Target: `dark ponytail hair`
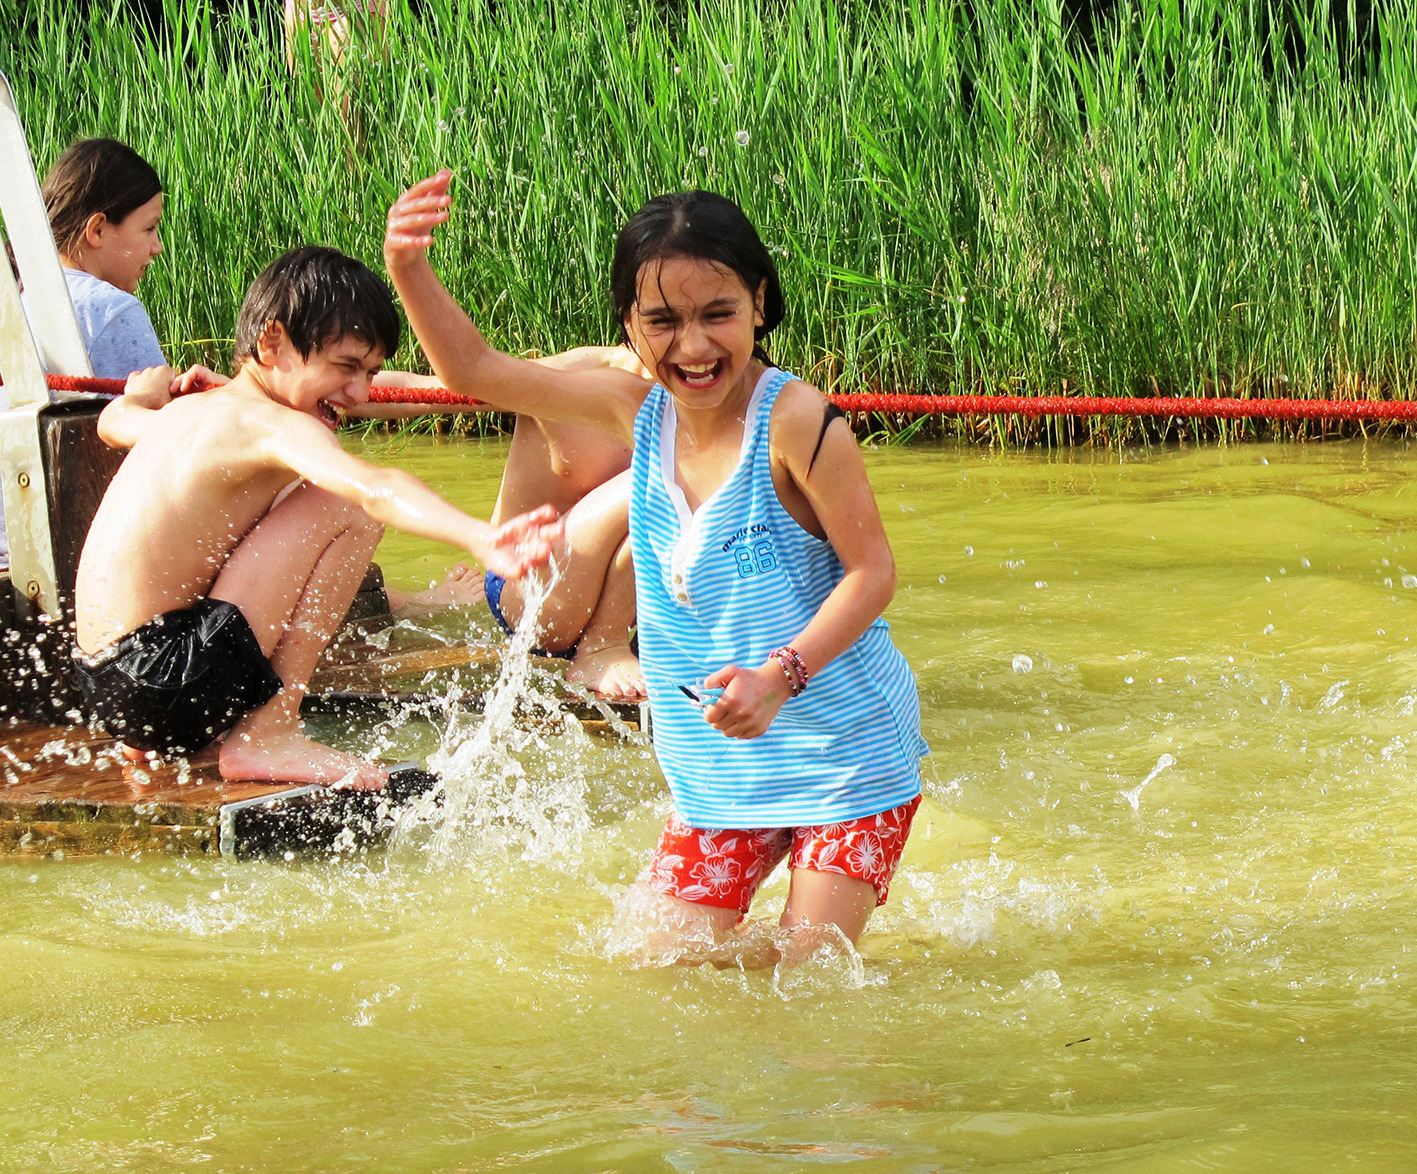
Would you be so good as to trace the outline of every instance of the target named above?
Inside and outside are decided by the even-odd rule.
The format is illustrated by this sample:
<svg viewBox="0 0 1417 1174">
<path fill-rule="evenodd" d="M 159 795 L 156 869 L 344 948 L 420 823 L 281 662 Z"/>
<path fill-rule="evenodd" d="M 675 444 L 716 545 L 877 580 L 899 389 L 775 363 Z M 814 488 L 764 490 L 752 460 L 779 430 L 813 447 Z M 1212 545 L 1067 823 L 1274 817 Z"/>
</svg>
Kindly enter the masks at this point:
<svg viewBox="0 0 1417 1174">
<path fill-rule="evenodd" d="M 648 201 L 634 214 L 618 235 L 611 272 L 611 297 L 622 343 L 628 341 L 624 323 L 636 302 L 639 274 L 645 263 L 680 257 L 707 260 L 737 274 L 753 297 L 764 283 L 763 324 L 755 329 L 754 359 L 770 363 L 762 341 L 783 320 L 785 309 L 779 279 L 772 257 L 743 211 L 729 199 L 709 191 L 697 190 L 658 196 Z"/>
<path fill-rule="evenodd" d="M 77 142 L 62 154 L 48 173 L 43 184 L 43 194 L 56 246 L 60 254 L 71 255 L 82 239 L 86 223 L 95 213 L 101 213 L 115 226 L 163 191 L 157 172 L 133 149 L 114 139 L 92 138 Z"/>
</svg>

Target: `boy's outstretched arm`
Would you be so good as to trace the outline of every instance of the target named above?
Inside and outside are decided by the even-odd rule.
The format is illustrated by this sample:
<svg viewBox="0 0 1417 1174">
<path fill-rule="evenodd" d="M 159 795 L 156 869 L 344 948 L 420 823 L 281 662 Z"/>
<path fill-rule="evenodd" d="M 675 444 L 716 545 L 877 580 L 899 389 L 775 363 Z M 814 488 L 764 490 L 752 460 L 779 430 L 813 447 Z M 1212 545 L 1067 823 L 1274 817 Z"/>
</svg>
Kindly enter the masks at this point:
<svg viewBox="0 0 1417 1174">
<path fill-rule="evenodd" d="M 487 568 L 512 580 L 547 563 L 562 535 L 562 525 L 549 504 L 495 527 L 456 508 L 413 475 L 398 469 L 373 465 L 345 452 L 324 425 L 309 417 L 290 418 L 289 412 L 281 411 L 278 423 L 271 427 L 262 447 L 266 460 L 283 466 L 313 484 L 356 504 L 374 519 L 392 527 L 465 549 Z"/>
<path fill-rule="evenodd" d="M 449 218 L 451 172 L 444 170 L 411 186 L 389 210 L 384 249 L 386 267 L 408 315 L 409 321 L 433 368 L 450 391 L 475 397 L 501 410 L 526 413 L 541 419 L 593 424 L 631 441 L 635 416 L 648 389 L 645 381 L 626 371 L 612 368 L 572 373 L 509 356 L 490 346 L 432 269 L 427 252 L 433 243 L 433 230 Z"/>
</svg>

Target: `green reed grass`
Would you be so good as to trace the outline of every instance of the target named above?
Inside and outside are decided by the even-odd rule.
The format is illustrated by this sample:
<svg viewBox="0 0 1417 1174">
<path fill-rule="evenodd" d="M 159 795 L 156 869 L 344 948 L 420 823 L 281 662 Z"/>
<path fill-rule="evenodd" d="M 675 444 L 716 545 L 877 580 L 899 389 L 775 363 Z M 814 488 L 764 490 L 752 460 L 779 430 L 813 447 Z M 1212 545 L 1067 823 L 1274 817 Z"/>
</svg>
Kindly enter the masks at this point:
<svg viewBox="0 0 1417 1174">
<path fill-rule="evenodd" d="M 361 30 L 347 62 L 335 67 L 300 41 L 292 74 L 273 3 L 217 17 L 203 0 L 168 0 L 164 26 L 154 35 L 103 3 L 82 17 L 67 0 L 0 0 L 0 66 L 12 79 L 41 169 L 79 134 L 110 134 L 129 141 L 157 165 L 168 188 L 167 255 L 147 276 L 142 294 L 174 359 L 225 357 L 207 340 L 227 338 L 244 287 L 280 250 L 308 240 L 335 244 L 377 266 L 384 210 L 405 184 L 446 164 L 457 170 L 457 206 L 434 257 L 450 287 L 499 346 L 524 353 L 615 339 L 605 293 L 614 232 L 647 196 L 696 185 L 725 192 L 746 208 L 781 264 L 790 315 L 771 343 L 775 358 L 825 387 L 846 391 L 1409 396 L 1417 369 L 1417 204 L 1417 33 L 1409 0 L 1386 5 L 1374 53 L 1356 54 L 1310 5 L 1204 0 L 1125 0 L 1089 42 L 1065 26 L 1057 0 L 564 0 L 392 2 L 387 28 Z M 1045 425 L 1060 440 L 1079 424 Z M 396 361 L 420 365 L 411 345 Z M 980 426 L 1002 440 L 1008 424 Z"/>
</svg>

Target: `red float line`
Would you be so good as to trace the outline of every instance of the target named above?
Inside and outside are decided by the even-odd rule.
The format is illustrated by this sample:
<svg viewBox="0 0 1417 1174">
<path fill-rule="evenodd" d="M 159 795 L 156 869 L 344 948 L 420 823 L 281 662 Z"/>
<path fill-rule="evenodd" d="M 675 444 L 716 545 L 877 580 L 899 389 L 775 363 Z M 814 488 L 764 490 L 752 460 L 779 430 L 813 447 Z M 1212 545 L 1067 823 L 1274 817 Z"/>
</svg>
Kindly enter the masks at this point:
<svg viewBox="0 0 1417 1174">
<path fill-rule="evenodd" d="M 1365 419 L 1417 421 L 1417 401 L 1257 399 L 1164 397 L 946 396 L 863 394 L 828 397 L 845 411 L 921 416 L 937 414 L 976 415 L 1171 417 L 1236 419 L 1247 418 L 1282 419 Z"/>
<path fill-rule="evenodd" d="M 1417 421 L 1417 401 L 1199 398 L 1183 397 L 1109 397 L 1055 396 L 838 394 L 827 397 L 838 407 L 849 412 L 918 416 L 939 415 L 1101 416 L 1242 419 L 1247 418 L 1291 420 L 1312 419 Z M 477 410 L 493 410 L 481 401 L 440 388 L 375 388 L 369 397 L 373 403 L 454 406 Z M 124 380 L 48 375 L 51 390 L 121 394 Z"/>
</svg>

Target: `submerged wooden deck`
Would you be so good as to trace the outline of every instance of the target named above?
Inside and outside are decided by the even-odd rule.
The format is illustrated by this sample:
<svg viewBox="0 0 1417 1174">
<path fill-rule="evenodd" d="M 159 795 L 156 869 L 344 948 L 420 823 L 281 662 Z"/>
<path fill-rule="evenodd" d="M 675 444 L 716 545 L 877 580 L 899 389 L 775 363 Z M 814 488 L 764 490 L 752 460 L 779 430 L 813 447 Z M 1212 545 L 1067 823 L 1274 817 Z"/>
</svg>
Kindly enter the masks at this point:
<svg viewBox="0 0 1417 1174">
<path fill-rule="evenodd" d="M 214 854 L 220 851 L 220 812 L 224 805 L 242 800 L 273 796 L 292 789 L 289 784 L 228 783 L 221 780 L 214 767 L 150 772 L 124 762 L 115 742 L 83 727 L 53 727 L 18 720 L 0 728 L 0 753 L 4 782 L 0 787 L 0 854 L 62 858 L 75 855 L 133 854 L 145 852 Z"/>
<path fill-rule="evenodd" d="M 221 780 L 215 766 L 165 766 L 155 769 L 127 762 L 113 740 L 82 726 L 57 726 L 19 719 L 0 719 L 0 856 L 57 858 L 151 853 L 283 857 L 356 849 L 381 841 L 391 828 L 394 809 L 432 780 L 414 781 L 397 794 L 363 793 L 284 783 L 237 783 Z M 399 689 L 399 682 L 430 686 L 448 669 L 496 663 L 495 649 L 451 647 L 322 667 L 305 702 L 308 712 L 339 715 L 438 712 L 448 704 L 437 692 Z M 566 696 L 561 705 L 590 732 L 598 734 L 635 733 L 641 725 L 638 705 L 595 705 Z M 481 711 L 483 698 L 479 693 L 461 693 L 456 701 L 460 710 Z"/>
<path fill-rule="evenodd" d="M 62 628 L 23 622 L 7 573 L 0 572 L 0 694 L 0 857 L 63 857 L 169 853 L 281 858 L 361 849 L 387 838 L 399 805 L 434 784 L 432 778 L 411 767 L 383 792 L 357 792 L 287 783 L 234 783 L 221 780 L 215 766 L 144 768 L 126 761 L 114 741 L 83 726 L 53 724 L 77 713 L 78 696 L 67 676 L 67 642 Z M 302 708 L 307 713 L 369 721 L 444 716 L 451 705 L 464 712 L 480 712 L 502 658 L 499 647 L 444 642 L 434 632 L 403 639 L 392 652 L 370 638 L 393 621 L 379 613 L 352 618 L 319 665 Z M 593 734 L 628 736 L 639 731 L 643 715 L 639 705 L 610 705 L 562 694 L 558 706 Z M 548 720 L 543 710 L 526 715 L 532 721 Z"/>
</svg>

